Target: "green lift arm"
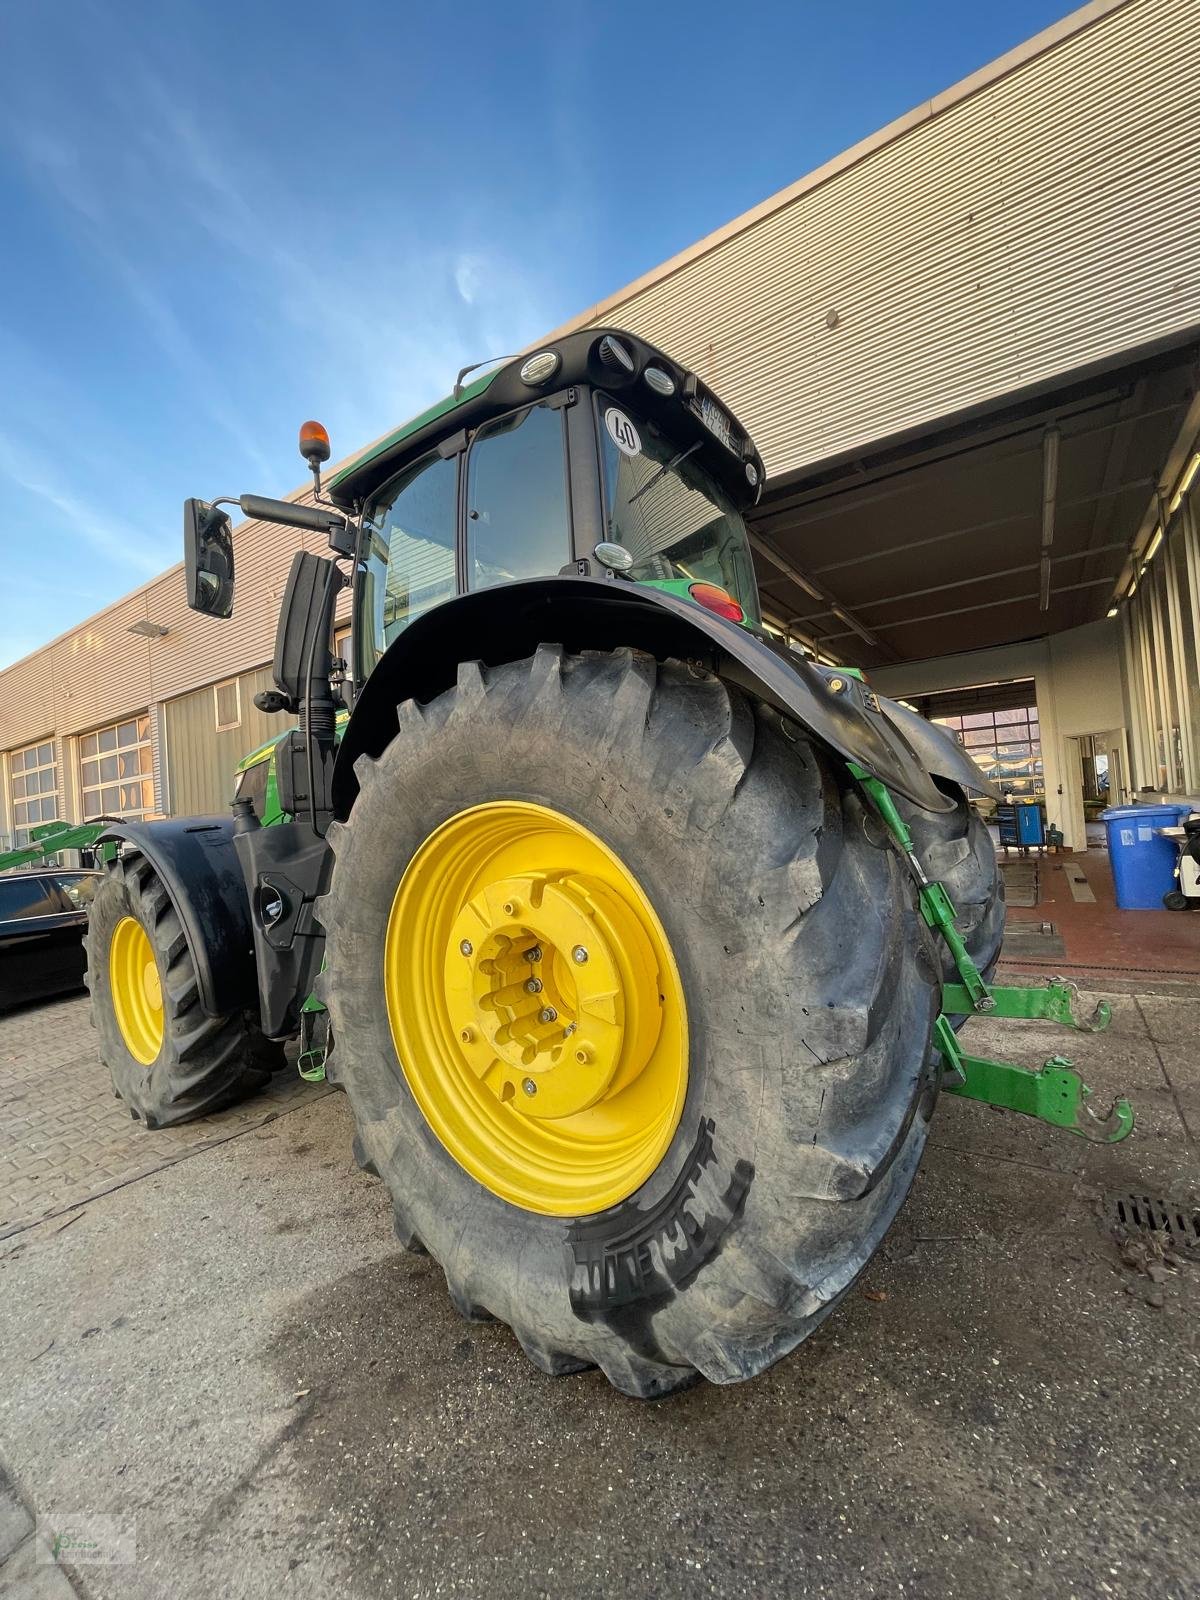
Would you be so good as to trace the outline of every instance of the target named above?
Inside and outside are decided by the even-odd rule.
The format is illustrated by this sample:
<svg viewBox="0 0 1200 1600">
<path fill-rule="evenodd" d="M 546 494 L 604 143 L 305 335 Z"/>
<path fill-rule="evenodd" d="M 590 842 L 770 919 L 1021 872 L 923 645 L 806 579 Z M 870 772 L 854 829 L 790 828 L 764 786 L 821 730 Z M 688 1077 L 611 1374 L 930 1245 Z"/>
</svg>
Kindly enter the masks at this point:
<svg viewBox="0 0 1200 1600">
<path fill-rule="evenodd" d="M 1127 1098 L 1117 1099 L 1106 1117 L 1097 1117 L 1088 1103 L 1092 1093 L 1065 1057 L 1054 1055 L 1037 1070 L 964 1053 L 948 1017 L 976 1013 L 1008 1018 L 1047 1020 L 1085 1032 L 1103 1031 L 1111 1019 L 1110 1007 L 1102 1000 L 1089 1019 L 1077 1018 L 1074 1010 L 1075 986 L 1059 978 L 1043 986 L 989 986 L 972 960 L 954 923 L 956 911 L 943 885 L 927 879 L 914 850 L 912 837 L 886 785 L 852 762 L 849 768 L 875 807 L 906 862 L 918 888 L 920 909 L 925 922 L 946 942 L 954 957 L 961 982 L 943 985 L 942 1014 L 936 1023 L 936 1038 L 942 1061 L 942 1090 L 1034 1117 L 1096 1142 L 1114 1143 L 1127 1137 L 1134 1127 L 1134 1115 Z"/>
</svg>

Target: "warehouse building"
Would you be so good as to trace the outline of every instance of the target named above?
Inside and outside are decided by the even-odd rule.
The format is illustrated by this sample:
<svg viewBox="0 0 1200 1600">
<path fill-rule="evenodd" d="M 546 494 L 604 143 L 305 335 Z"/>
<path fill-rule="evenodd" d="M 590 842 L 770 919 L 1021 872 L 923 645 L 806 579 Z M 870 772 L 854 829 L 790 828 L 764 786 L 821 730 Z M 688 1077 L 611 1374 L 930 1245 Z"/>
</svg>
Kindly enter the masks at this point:
<svg viewBox="0 0 1200 1600">
<path fill-rule="evenodd" d="M 868 670 L 874 684 L 959 727 L 968 746 L 1016 793 L 1041 792 L 1069 847 L 1085 847 L 1085 801 L 1103 795 L 1200 792 L 1200 477 L 1200 8 L 1189 0 L 1093 0 L 1063 21 L 809 175 L 570 323 L 626 325 L 692 367 L 728 401 L 760 446 L 769 477 L 751 529 L 768 623 L 800 647 Z M 267 674 L 282 584 L 301 534 L 250 523 L 238 529 L 238 614 L 222 623 L 187 612 L 177 567 L 4 672 L 0 719 L 5 781 L 0 831 L 14 838 L 47 817 L 210 811 L 227 803 L 234 760 L 279 727 L 252 706 Z"/>
</svg>

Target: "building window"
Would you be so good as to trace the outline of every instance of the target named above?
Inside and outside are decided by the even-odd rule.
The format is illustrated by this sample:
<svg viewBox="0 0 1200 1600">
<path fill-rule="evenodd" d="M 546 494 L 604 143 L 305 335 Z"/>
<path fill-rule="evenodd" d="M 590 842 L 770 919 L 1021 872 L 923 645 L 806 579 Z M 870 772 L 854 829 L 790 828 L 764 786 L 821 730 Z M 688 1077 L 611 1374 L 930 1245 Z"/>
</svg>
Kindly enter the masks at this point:
<svg viewBox="0 0 1200 1600">
<path fill-rule="evenodd" d="M 58 820 L 59 814 L 57 766 L 53 742 L 45 741 L 11 753 L 8 760 L 14 848 L 30 844 L 30 827 L 43 822 Z"/>
<path fill-rule="evenodd" d="M 84 736 L 79 743 L 82 814 L 87 819 L 102 815 L 139 819 L 155 809 L 149 715 L 140 714 Z"/>
<path fill-rule="evenodd" d="M 1005 794 L 1018 799 L 1044 799 L 1044 783 L 1038 708 L 1028 707 L 933 718 L 935 722 L 950 729 L 960 736 L 968 753 L 988 778 L 996 782 Z"/>
<path fill-rule="evenodd" d="M 240 727 L 241 720 L 240 705 L 240 680 L 234 679 L 214 686 L 215 714 L 215 725 L 218 732 L 231 730 Z"/>
</svg>

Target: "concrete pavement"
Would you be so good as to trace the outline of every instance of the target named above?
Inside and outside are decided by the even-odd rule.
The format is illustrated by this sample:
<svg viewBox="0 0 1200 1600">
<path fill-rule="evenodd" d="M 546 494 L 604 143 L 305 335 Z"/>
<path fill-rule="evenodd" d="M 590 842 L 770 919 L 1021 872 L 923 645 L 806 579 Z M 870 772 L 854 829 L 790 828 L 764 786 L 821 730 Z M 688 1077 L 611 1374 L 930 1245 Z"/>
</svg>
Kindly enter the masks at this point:
<svg viewBox="0 0 1200 1600">
<path fill-rule="evenodd" d="M 132 1520 L 138 1545 L 133 1563 L 52 1568 L 95 1600 L 228 1596 L 562 1596 L 665 1595 L 1193 1596 L 1200 1593 L 1199 1275 L 1194 1264 L 1168 1269 L 1160 1286 L 1121 1258 L 1106 1201 L 1117 1191 L 1196 1196 L 1200 1091 L 1194 1046 L 1200 997 L 1169 989 L 1118 996 L 1110 1034 L 1070 1040 L 1100 1091 L 1127 1084 L 1142 1116 L 1133 1139 L 1111 1150 L 970 1104 L 944 1099 L 914 1196 L 857 1290 L 811 1341 L 760 1380 L 726 1390 L 703 1385 L 652 1407 L 622 1399 L 595 1372 L 553 1382 L 532 1369 L 504 1327 L 460 1322 L 433 1261 L 396 1252 L 385 1192 L 351 1164 L 348 1105 L 339 1094 L 240 1111 L 244 1126 L 196 1125 L 195 1146 L 157 1168 L 144 1129 L 130 1180 L 13 1233 L 0 1243 L 0 1455 L 25 1506 L 54 1527 L 84 1512 Z M 1026 1061 L 1065 1045 L 1060 1031 L 971 1022 L 967 1042 L 981 1053 L 1021 1036 Z M 11 1019 L 0 1020 L 0 1096 L 10 1094 Z M 87 1027 L 82 1004 L 55 1007 L 59 1032 Z M 90 1083 L 98 1072 L 80 1031 L 76 1070 Z M 11 1563 L 0 1567 L 0 1593 L 26 1593 Z"/>
</svg>

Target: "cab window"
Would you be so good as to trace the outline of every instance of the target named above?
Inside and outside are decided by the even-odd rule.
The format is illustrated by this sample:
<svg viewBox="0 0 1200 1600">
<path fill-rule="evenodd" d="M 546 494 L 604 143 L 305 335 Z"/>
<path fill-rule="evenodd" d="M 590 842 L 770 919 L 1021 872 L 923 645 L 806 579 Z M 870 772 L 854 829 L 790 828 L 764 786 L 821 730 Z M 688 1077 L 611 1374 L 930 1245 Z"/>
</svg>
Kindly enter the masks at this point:
<svg viewBox="0 0 1200 1600">
<path fill-rule="evenodd" d="M 443 458 L 435 453 L 417 462 L 388 486 L 373 506 L 368 523 L 370 538 L 366 577 L 370 592 L 367 614 L 373 617 L 375 650 L 377 655 L 419 615 L 455 593 L 455 539 L 457 496 L 457 457 Z"/>
<path fill-rule="evenodd" d="M 605 503 L 605 540 L 624 546 L 634 556 L 630 576 L 640 582 L 683 591 L 696 580 L 717 585 L 735 596 L 752 622 L 760 621 L 757 590 L 748 536 L 742 515 L 699 461 L 696 446 L 680 448 L 626 408 L 598 394 L 598 430 L 603 452 Z"/>
<path fill-rule="evenodd" d="M 543 405 L 533 405 L 484 425 L 476 434 L 468 459 L 466 542 L 467 587 L 479 589 L 518 579 L 556 574 L 572 558 L 563 412 Z"/>
</svg>

